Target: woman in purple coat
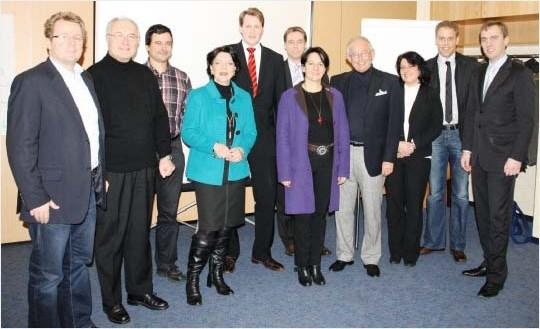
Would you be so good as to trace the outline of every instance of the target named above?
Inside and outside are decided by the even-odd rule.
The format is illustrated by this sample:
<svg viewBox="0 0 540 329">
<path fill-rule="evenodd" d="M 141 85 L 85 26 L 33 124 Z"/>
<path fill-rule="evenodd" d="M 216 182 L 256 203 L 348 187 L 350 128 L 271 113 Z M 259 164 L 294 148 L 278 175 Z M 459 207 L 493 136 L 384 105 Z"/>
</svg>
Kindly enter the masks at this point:
<svg viewBox="0 0 540 329">
<path fill-rule="evenodd" d="M 338 209 L 339 201 L 339 190 L 338 185 L 343 183 L 349 175 L 349 131 L 343 98 L 340 92 L 333 88 L 323 86 L 322 79 L 329 66 L 329 57 L 321 47 L 311 47 L 302 55 L 301 62 L 305 78 L 304 82 L 286 91 L 282 94 L 278 109 L 277 128 L 277 165 L 279 182 L 285 186 L 285 212 L 294 216 L 295 262 L 299 283 L 304 286 L 310 286 L 313 282 L 318 285 L 325 285 L 325 279 L 321 272 L 320 266 L 324 235 L 325 220 L 327 213 Z"/>
</svg>

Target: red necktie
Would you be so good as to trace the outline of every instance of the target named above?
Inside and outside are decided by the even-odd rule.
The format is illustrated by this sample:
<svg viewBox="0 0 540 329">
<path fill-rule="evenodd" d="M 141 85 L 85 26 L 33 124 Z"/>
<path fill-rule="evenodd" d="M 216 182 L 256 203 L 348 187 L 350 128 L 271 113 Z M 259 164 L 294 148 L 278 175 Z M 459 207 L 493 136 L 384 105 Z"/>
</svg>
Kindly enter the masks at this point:
<svg viewBox="0 0 540 329">
<path fill-rule="evenodd" d="M 255 48 L 247 48 L 248 52 L 249 52 L 248 67 L 250 77 L 252 84 L 252 92 L 253 98 L 255 98 L 257 94 L 258 88 L 257 79 L 257 75 L 255 58 L 254 54 Z"/>
</svg>

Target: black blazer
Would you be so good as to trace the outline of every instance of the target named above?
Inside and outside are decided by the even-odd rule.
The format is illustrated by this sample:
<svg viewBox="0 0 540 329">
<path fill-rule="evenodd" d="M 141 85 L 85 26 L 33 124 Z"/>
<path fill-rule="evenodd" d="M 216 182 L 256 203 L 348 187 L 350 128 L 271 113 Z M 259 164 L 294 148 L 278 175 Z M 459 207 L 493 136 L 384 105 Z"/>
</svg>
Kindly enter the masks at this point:
<svg viewBox="0 0 540 329">
<path fill-rule="evenodd" d="M 382 166 L 383 161 L 390 162 L 394 162 L 396 158 L 397 150 L 400 134 L 402 130 L 403 106 L 403 91 L 399 84 L 397 76 L 392 75 L 372 68 L 373 70 L 368 90 L 368 99 L 365 111 L 364 130 L 366 138 L 364 148 L 365 165 L 370 176 L 376 176 L 381 174 Z M 340 91 L 344 97 L 347 113 L 351 110 L 348 106 L 349 102 L 349 87 L 351 76 L 353 72 L 346 72 L 331 78 L 331 85 Z"/>
<path fill-rule="evenodd" d="M 12 83 L 8 107 L 6 143 L 9 163 L 22 200 L 20 217 L 26 222 L 35 223 L 35 218 L 30 215 L 29 211 L 48 202 L 52 199 L 60 208 L 56 210 L 51 209 L 49 223 L 54 224 L 76 224 L 82 222 L 87 212 L 90 194 L 95 191 L 91 189 L 90 144 L 80 114 L 72 97 L 60 74 L 51 62 L 47 60 L 33 68 L 18 75 Z M 82 76 L 91 93 L 98 112 L 100 139 L 100 150 L 99 154 L 100 168 L 104 168 L 104 131 L 100 108 L 90 76 L 85 70 Z M 98 201 L 104 200 L 104 180 L 101 178 L 100 194 L 96 196 Z"/>
<path fill-rule="evenodd" d="M 466 109 L 468 96 L 470 88 L 472 75 L 478 69 L 480 65 L 476 59 L 466 56 L 456 52 L 455 57 L 456 66 L 454 74 L 455 78 L 456 91 L 458 107 L 458 120 L 460 136 L 463 139 L 463 128 L 466 117 Z M 438 55 L 426 61 L 426 66 L 431 73 L 430 86 L 435 90 L 437 95 L 440 95 L 440 80 L 437 61 Z"/>
<path fill-rule="evenodd" d="M 505 161 L 509 158 L 522 162 L 524 168 L 527 162 L 527 151 L 533 128 L 534 94 L 534 84 L 531 72 L 520 63 L 508 58 L 491 82 L 483 101 L 482 97 L 484 80 L 488 63 L 483 64 L 473 77 L 467 107 L 467 117 L 464 134 L 463 149 L 472 151 L 472 165 L 479 164 L 484 170 L 503 173 Z"/>
<path fill-rule="evenodd" d="M 416 158 L 429 156 L 432 152 L 432 142 L 441 134 L 443 117 L 442 108 L 439 95 L 433 89 L 426 85 L 422 85 L 419 90 L 414 102 L 408 119 L 409 127 L 407 136 L 404 136 L 403 130 L 400 140 L 405 140 L 409 142 L 413 141 L 416 148 L 409 158 Z M 404 115 L 402 121 L 402 128 L 403 126 Z M 404 105 L 404 96 L 403 98 L 403 107 Z"/>
<path fill-rule="evenodd" d="M 250 157 L 265 156 L 275 156 L 275 122 L 278 104 L 282 93 L 285 89 L 285 76 L 282 55 L 272 50 L 261 45 L 261 57 L 258 81 L 258 92 L 256 96 L 253 100 L 253 105 L 257 130 L 257 138 L 255 144 L 250 153 Z M 235 75 L 234 80 L 241 88 L 253 95 L 252 90 L 251 81 L 242 43 L 242 42 L 231 45 L 238 56 L 241 64 L 240 71 Z"/>
</svg>

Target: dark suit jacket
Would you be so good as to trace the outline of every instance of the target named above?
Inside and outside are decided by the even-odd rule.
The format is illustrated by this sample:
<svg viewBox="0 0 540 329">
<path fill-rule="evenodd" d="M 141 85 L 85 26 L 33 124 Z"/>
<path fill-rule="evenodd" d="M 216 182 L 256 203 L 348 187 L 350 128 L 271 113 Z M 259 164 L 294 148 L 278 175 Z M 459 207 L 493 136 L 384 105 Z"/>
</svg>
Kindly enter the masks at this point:
<svg viewBox="0 0 540 329">
<path fill-rule="evenodd" d="M 479 68 L 479 64 L 476 59 L 466 56 L 456 52 L 455 57 L 456 66 L 454 74 L 455 78 L 456 91 L 458 107 L 458 122 L 460 129 L 460 137 L 463 138 L 463 129 L 465 118 L 466 106 L 471 83 L 471 78 L 474 72 Z M 438 55 L 426 61 L 426 66 L 429 70 L 431 74 L 430 85 L 436 92 L 439 97 L 440 93 L 440 80 L 437 61 Z"/>
<path fill-rule="evenodd" d="M 371 68 L 373 70 L 368 90 L 368 100 L 364 112 L 366 117 L 363 121 L 365 134 L 364 149 L 365 165 L 370 176 L 376 176 L 381 174 L 382 162 L 395 162 L 399 137 L 402 130 L 403 106 L 403 92 L 396 76 Z M 341 92 L 344 98 L 347 112 L 354 110 L 349 108 L 349 87 L 351 76 L 353 72 L 346 72 L 331 78 L 331 85 Z"/>
<path fill-rule="evenodd" d="M 261 57 L 258 81 L 258 92 L 256 96 L 253 100 L 253 105 L 257 130 L 257 139 L 249 157 L 271 156 L 275 156 L 275 127 L 277 107 L 282 93 L 285 89 L 285 82 L 283 60 L 282 56 L 274 51 L 261 45 Z M 241 42 L 230 46 L 232 46 L 240 60 L 241 66 L 240 71 L 235 75 L 234 80 L 241 88 L 253 95 L 247 62 Z"/>
<path fill-rule="evenodd" d="M 12 83 L 8 106 L 7 133 L 6 139 L 8 158 L 22 200 L 21 219 L 27 222 L 36 222 L 34 217 L 30 215 L 29 211 L 52 200 L 61 208 L 56 210 L 51 209 L 49 223 L 54 224 L 78 224 L 85 218 L 88 207 L 91 189 L 90 144 L 78 109 L 62 77 L 51 62 L 47 60 L 33 68 L 18 75 Z M 100 168 L 104 163 L 104 131 L 101 113 L 91 78 L 87 72 L 83 72 L 82 76 L 91 93 L 98 112 L 100 136 Z M 102 193 L 96 199 L 104 199 Z M 100 190 L 104 191 L 103 184 Z"/>
<path fill-rule="evenodd" d="M 415 145 L 415 151 L 411 154 L 410 158 L 414 158 L 425 157 L 431 155 L 432 149 L 432 142 L 441 134 L 443 117 L 442 108 L 439 95 L 433 89 L 428 86 L 421 86 L 414 102 L 408 120 L 409 128 L 406 140 L 403 133 L 400 139 L 410 142 L 413 141 Z"/>
<path fill-rule="evenodd" d="M 484 80 L 488 63 L 482 64 L 480 68 L 473 76 L 467 107 L 467 115 L 462 149 L 472 151 L 472 165 L 479 164 L 484 170 L 494 172 L 503 172 L 505 162 L 509 158 L 519 161 L 525 166 L 527 162 L 528 145 L 531 137 L 533 126 L 534 96 L 534 85 L 531 72 L 520 63 L 513 61 L 509 58 L 503 65 L 493 79 L 486 93 L 485 98 L 482 102 L 482 96 Z"/>
</svg>

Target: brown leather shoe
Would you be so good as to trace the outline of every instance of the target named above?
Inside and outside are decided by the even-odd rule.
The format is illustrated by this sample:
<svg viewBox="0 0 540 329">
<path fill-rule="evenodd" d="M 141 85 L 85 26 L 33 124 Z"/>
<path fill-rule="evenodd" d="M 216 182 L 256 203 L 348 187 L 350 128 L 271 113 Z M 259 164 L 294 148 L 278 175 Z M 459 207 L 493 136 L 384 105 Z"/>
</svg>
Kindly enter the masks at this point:
<svg viewBox="0 0 540 329">
<path fill-rule="evenodd" d="M 459 263 L 464 262 L 466 262 L 467 258 L 464 252 L 463 251 L 455 250 L 451 250 L 452 255 L 455 261 Z"/>
<path fill-rule="evenodd" d="M 226 273 L 230 273 L 234 272 L 235 268 L 236 259 L 234 257 L 230 256 L 225 256 L 224 271 Z"/>
<path fill-rule="evenodd" d="M 295 252 L 294 244 L 290 244 L 285 247 L 285 254 L 288 256 L 293 256 Z"/>
<path fill-rule="evenodd" d="M 260 259 L 252 256 L 251 260 L 253 264 L 257 264 L 261 263 L 267 268 L 273 271 L 280 271 L 278 272 L 284 271 L 284 266 L 280 263 L 270 257 L 266 259 Z"/>
<path fill-rule="evenodd" d="M 444 251 L 444 248 L 438 249 L 433 249 L 425 247 L 421 247 L 419 253 L 421 255 L 426 255 L 434 251 Z"/>
</svg>

